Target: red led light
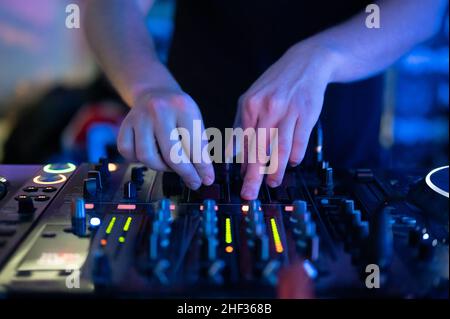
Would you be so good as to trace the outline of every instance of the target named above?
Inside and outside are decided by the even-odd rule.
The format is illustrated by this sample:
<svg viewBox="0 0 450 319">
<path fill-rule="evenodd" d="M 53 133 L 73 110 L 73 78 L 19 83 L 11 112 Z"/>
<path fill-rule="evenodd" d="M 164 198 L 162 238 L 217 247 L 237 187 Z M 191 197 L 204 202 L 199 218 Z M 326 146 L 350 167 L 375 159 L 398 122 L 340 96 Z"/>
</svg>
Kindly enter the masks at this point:
<svg viewBox="0 0 450 319">
<path fill-rule="evenodd" d="M 106 246 L 107 242 L 107 240 L 105 239 L 101 239 L 100 243 L 102 247 L 103 246 Z"/>
<path fill-rule="evenodd" d="M 118 204 L 117 209 L 120 210 L 134 210 L 136 209 L 136 205 L 134 204 Z"/>
<path fill-rule="evenodd" d="M 170 210 L 175 210 L 176 207 L 175 204 L 170 204 Z"/>
<path fill-rule="evenodd" d="M 285 205 L 285 210 L 286 212 L 290 212 L 294 211 L 294 207 L 290 205 L 286 206 Z"/>
<path fill-rule="evenodd" d="M 92 203 L 85 203 L 85 209 L 94 209 L 94 204 Z"/>
<path fill-rule="evenodd" d="M 242 205 L 242 211 L 244 212 L 248 212 L 249 210 L 249 206 L 247 205 Z"/>
</svg>

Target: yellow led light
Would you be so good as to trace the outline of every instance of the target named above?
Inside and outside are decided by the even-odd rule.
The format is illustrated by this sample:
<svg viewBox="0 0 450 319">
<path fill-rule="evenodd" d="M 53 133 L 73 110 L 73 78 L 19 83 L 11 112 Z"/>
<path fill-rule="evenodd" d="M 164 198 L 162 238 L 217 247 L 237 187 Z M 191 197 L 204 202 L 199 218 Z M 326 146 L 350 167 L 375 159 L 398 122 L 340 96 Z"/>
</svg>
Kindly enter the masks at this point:
<svg viewBox="0 0 450 319">
<path fill-rule="evenodd" d="M 120 244 L 121 243 L 124 243 L 125 242 L 125 238 L 122 236 L 120 236 L 118 240 Z"/>
<path fill-rule="evenodd" d="M 270 219 L 272 231 L 275 247 L 275 249 L 277 253 L 281 253 L 284 251 L 283 247 L 279 234 L 275 218 L 272 218 Z"/>
<path fill-rule="evenodd" d="M 117 171 L 118 167 L 117 164 L 111 163 L 109 163 L 108 166 L 108 170 L 109 172 L 113 172 Z"/>
<path fill-rule="evenodd" d="M 123 231 L 126 232 L 128 231 L 132 220 L 132 217 L 128 217 L 125 224 L 123 228 Z"/>
<path fill-rule="evenodd" d="M 225 241 L 227 244 L 231 244 L 232 242 L 231 222 L 231 220 L 230 218 L 226 218 L 225 223 Z"/>
<path fill-rule="evenodd" d="M 112 218 L 109 223 L 106 230 L 106 234 L 110 234 L 113 228 L 116 221 L 116 217 L 112 217 Z"/>
<path fill-rule="evenodd" d="M 60 174 L 58 175 L 59 179 L 52 181 L 41 181 L 42 176 L 40 175 L 34 177 L 33 182 L 37 184 L 46 185 L 57 184 L 65 182 L 67 179 L 68 178 L 64 175 Z"/>
</svg>

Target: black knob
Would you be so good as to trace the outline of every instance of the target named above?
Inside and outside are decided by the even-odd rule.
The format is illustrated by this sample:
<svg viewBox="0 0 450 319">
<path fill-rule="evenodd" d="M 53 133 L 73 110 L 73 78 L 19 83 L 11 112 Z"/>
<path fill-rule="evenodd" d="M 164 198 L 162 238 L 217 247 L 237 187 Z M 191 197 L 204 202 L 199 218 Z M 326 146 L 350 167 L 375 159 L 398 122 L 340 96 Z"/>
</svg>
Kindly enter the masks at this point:
<svg viewBox="0 0 450 319">
<path fill-rule="evenodd" d="M 391 215 L 392 207 L 385 207 L 372 217 L 370 224 L 370 228 L 368 242 L 368 252 L 369 262 L 377 264 L 381 268 L 388 268 L 392 262 L 393 250 L 393 234 L 391 222 Z"/>
<path fill-rule="evenodd" d="M 419 226 L 415 228 L 409 230 L 408 237 L 408 242 L 410 246 L 417 246 L 421 240 L 422 238 L 422 231 Z"/>
<path fill-rule="evenodd" d="M 332 195 L 333 193 L 334 182 L 333 181 L 333 170 L 331 167 L 327 167 L 323 169 L 322 170 L 322 185 L 321 187 L 324 194 L 328 195 Z"/>
<path fill-rule="evenodd" d="M 124 184 L 124 198 L 127 199 L 135 199 L 137 196 L 137 191 L 136 184 L 130 181 L 129 181 Z"/>
<path fill-rule="evenodd" d="M 88 172 L 88 178 L 94 178 L 96 181 L 96 187 L 99 192 L 103 187 L 102 179 L 102 175 L 101 175 L 100 171 L 96 170 L 92 170 Z"/>
<path fill-rule="evenodd" d="M 136 185 L 141 186 L 144 182 L 144 171 L 148 170 L 147 169 L 146 167 L 133 167 L 131 171 L 131 181 L 133 181 Z"/>
<path fill-rule="evenodd" d="M 418 249 L 418 258 L 423 261 L 428 261 L 432 260 L 434 255 L 435 249 L 435 244 L 433 244 L 438 242 L 436 241 L 433 242 L 431 239 L 425 239 L 420 242 Z"/>
<path fill-rule="evenodd" d="M 20 195 L 17 197 L 18 203 L 18 213 L 23 216 L 25 216 L 33 214 L 35 210 L 34 203 L 32 198 L 26 195 Z"/>
<path fill-rule="evenodd" d="M 83 185 L 83 197 L 86 199 L 94 199 L 97 195 L 97 180 L 94 178 L 88 178 L 84 180 Z"/>
<path fill-rule="evenodd" d="M 110 171 L 109 170 L 109 160 L 105 158 L 100 158 L 99 162 L 96 166 L 95 164 L 95 170 L 99 171 L 101 175 L 103 183 L 103 184 L 107 184 L 111 175 Z"/>
</svg>

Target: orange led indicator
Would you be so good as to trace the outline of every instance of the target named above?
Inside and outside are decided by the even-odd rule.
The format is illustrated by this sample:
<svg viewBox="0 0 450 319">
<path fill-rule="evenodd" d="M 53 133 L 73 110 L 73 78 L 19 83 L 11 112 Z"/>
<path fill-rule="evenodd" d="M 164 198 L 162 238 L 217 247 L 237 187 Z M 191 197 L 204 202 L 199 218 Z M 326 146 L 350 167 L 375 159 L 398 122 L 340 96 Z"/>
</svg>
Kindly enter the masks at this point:
<svg viewBox="0 0 450 319">
<path fill-rule="evenodd" d="M 242 205 L 242 211 L 244 212 L 248 212 L 249 210 L 249 206 L 247 205 Z"/>
<path fill-rule="evenodd" d="M 100 243 L 102 247 L 103 246 L 106 246 L 107 242 L 107 240 L 105 239 L 101 239 Z"/>
<path fill-rule="evenodd" d="M 225 250 L 227 253 L 232 253 L 234 249 L 232 246 L 227 246 L 226 245 Z"/>
<path fill-rule="evenodd" d="M 286 206 L 285 205 L 285 210 L 286 212 L 290 212 L 294 211 L 294 207 L 290 205 Z"/>
<path fill-rule="evenodd" d="M 92 203 L 86 203 L 85 205 L 85 209 L 94 209 L 94 204 Z"/>
</svg>

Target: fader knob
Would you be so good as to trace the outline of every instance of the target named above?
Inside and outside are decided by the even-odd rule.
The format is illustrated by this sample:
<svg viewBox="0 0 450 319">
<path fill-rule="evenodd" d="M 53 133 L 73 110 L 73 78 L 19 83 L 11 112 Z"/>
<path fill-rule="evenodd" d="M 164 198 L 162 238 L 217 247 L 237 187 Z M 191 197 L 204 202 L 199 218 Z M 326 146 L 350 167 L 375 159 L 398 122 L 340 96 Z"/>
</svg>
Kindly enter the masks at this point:
<svg viewBox="0 0 450 319">
<path fill-rule="evenodd" d="M 147 169 L 144 167 L 133 167 L 131 171 L 131 181 L 133 181 L 136 185 L 141 186 L 144 182 L 144 171 Z"/>
<path fill-rule="evenodd" d="M 158 209 L 157 210 L 157 217 L 159 221 L 170 222 L 171 218 L 171 211 L 170 207 L 171 205 L 171 201 L 168 199 L 163 199 L 161 200 L 160 200 Z"/>
<path fill-rule="evenodd" d="M 97 195 L 97 182 L 95 178 L 88 178 L 84 180 L 83 185 L 83 195 L 85 199 L 92 199 L 96 197 Z"/>
<path fill-rule="evenodd" d="M 81 236 L 85 236 L 87 232 L 86 222 L 85 201 L 81 198 L 76 198 L 72 203 L 72 218 L 71 223 L 72 221 L 72 230 L 76 235 Z"/>
<path fill-rule="evenodd" d="M 124 198 L 127 199 L 133 199 L 137 197 L 137 191 L 136 186 L 133 182 L 129 181 L 124 184 Z"/>
<path fill-rule="evenodd" d="M 94 254 L 92 271 L 92 275 L 93 281 L 96 285 L 100 286 L 104 286 L 110 283 L 112 274 L 110 262 L 108 257 L 105 253 L 103 249 L 97 250 Z"/>
<path fill-rule="evenodd" d="M 294 210 L 291 217 L 291 221 L 296 223 L 297 222 L 304 222 L 310 220 L 310 215 L 308 211 L 307 210 L 307 204 L 305 201 L 297 200 L 293 202 Z"/>
<path fill-rule="evenodd" d="M 35 210 L 34 203 L 32 198 L 26 195 L 20 195 L 17 197 L 18 205 L 18 213 L 23 216 L 25 216 L 33 214 Z"/>
<path fill-rule="evenodd" d="M 385 207 L 380 211 L 374 215 L 370 223 L 369 242 L 369 246 L 367 252 L 369 255 L 369 261 L 378 265 L 382 268 L 386 268 L 389 267 L 392 261 L 393 253 L 393 234 L 391 222 L 391 214 L 392 207 Z"/>
<path fill-rule="evenodd" d="M 96 170 L 92 170 L 88 172 L 88 178 L 94 178 L 96 181 L 96 185 L 97 191 L 100 191 L 103 187 L 102 179 L 102 175 L 101 175 L 100 171 Z"/>
<path fill-rule="evenodd" d="M 328 195 L 332 195 L 333 193 L 334 182 L 333 181 L 333 169 L 330 167 L 328 167 L 324 169 L 323 168 L 321 173 L 322 177 L 322 187 L 321 187 L 324 193 Z"/>
</svg>

